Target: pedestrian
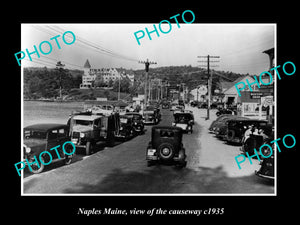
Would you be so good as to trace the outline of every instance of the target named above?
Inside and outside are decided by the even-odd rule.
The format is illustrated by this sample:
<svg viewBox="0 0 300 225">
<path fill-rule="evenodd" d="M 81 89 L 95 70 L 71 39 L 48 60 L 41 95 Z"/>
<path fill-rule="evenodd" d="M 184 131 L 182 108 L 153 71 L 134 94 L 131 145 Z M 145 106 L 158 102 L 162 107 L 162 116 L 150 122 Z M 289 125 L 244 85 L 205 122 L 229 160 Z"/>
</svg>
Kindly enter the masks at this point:
<svg viewBox="0 0 300 225">
<path fill-rule="evenodd" d="M 247 130 L 245 131 L 242 141 L 242 143 L 245 143 L 246 141 L 250 136 L 253 132 L 253 125 L 249 125 Z"/>
<path fill-rule="evenodd" d="M 263 138 L 264 143 L 268 138 L 268 136 L 266 135 L 264 130 L 262 129 L 259 130 L 259 136 L 260 134 Z"/>
<path fill-rule="evenodd" d="M 253 130 L 254 130 L 252 134 L 255 135 L 259 135 L 258 130 L 259 129 L 255 126 Z"/>
</svg>

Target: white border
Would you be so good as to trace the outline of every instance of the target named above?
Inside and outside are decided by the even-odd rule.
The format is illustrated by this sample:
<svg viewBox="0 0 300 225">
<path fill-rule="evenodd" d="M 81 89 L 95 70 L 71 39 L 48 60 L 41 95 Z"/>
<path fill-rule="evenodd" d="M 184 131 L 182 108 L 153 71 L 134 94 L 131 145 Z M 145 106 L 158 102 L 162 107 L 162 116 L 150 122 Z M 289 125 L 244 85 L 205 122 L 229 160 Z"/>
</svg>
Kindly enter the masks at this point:
<svg viewBox="0 0 300 225">
<path fill-rule="evenodd" d="M 173 197 L 180 196 L 277 196 L 277 151 L 275 151 L 275 170 L 274 189 L 274 193 L 235 193 L 201 193 L 197 194 L 181 193 L 168 194 L 166 193 L 153 193 L 149 194 L 145 193 L 107 193 L 109 194 L 101 193 L 68 194 L 56 193 L 48 193 L 44 194 L 40 193 L 32 194 L 24 194 L 23 185 L 24 174 L 23 173 L 24 170 L 21 171 L 21 196 L 175 196 Z M 216 23 L 209 24 L 209 23 L 200 24 L 195 22 L 194 24 L 201 25 L 213 26 L 218 25 L 224 26 L 231 25 L 246 26 L 257 25 L 255 26 L 274 25 L 274 62 L 275 68 L 277 65 L 277 23 L 228 23 L 224 24 Z M 23 91 L 23 78 L 24 80 L 23 71 L 24 68 L 22 62 L 21 64 L 21 124 L 21 147 L 20 145 L 21 151 L 21 157 L 20 162 L 23 158 L 23 124 L 24 120 L 23 115 L 24 100 Z M 277 116 L 277 76 L 275 76 L 274 95 L 274 105 L 275 109 L 274 110 L 275 118 L 274 122 L 275 132 L 274 138 L 277 139 L 277 121 L 278 123 Z M 64 24 L 62 23 L 43 23 L 48 25 L 51 24 Z M 91 24 L 89 23 L 68 23 L 71 24 Z M 28 24 L 26 23 L 21 23 L 21 36 L 22 34 L 22 24 Z M 110 25 L 118 25 L 116 24 L 107 24 Z M 42 22 L 37 25 L 43 24 Z"/>
</svg>

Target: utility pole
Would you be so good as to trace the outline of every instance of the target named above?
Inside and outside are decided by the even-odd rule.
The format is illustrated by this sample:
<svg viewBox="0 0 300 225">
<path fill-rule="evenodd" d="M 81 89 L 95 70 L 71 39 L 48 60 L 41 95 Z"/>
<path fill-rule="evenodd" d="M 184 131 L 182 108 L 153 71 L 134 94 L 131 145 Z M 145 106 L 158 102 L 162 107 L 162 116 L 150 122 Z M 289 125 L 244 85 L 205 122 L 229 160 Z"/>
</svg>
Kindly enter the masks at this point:
<svg viewBox="0 0 300 225">
<path fill-rule="evenodd" d="M 148 59 L 145 61 L 139 61 L 139 63 L 145 64 L 145 72 L 146 72 L 145 74 L 146 78 L 145 76 L 144 94 L 144 106 L 146 106 L 148 101 L 147 89 L 148 85 L 148 77 L 149 65 L 152 64 L 158 64 L 155 62 L 149 62 Z"/>
<path fill-rule="evenodd" d="M 212 75 L 210 73 L 210 67 L 217 67 L 217 65 L 210 65 L 210 62 L 220 62 L 218 61 L 210 61 L 210 58 L 220 58 L 220 56 L 212 56 L 208 55 L 206 56 L 198 56 L 198 58 L 207 58 L 207 60 L 205 61 L 197 61 L 200 62 L 206 62 L 207 64 L 207 75 L 208 73 L 207 84 L 208 95 L 207 102 L 207 116 L 206 120 L 209 120 L 210 118 L 210 114 L 211 98 L 211 93 L 212 79 Z"/>
<path fill-rule="evenodd" d="M 59 82 L 60 86 L 60 91 L 59 89 L 60 95 L 60 100 L 62 100 L 62 78 L 63 68 L 65 65 L 66 64 L 62 64 L 61 61 L 58 61 L 56 65 L 56 68 L 59 72 L 60 78 Z"/>
<path fill-rule="evenodd" d="M 119 79 L 118 83 L 119 81 L 118 86 L 118 101 L 120 101 L 120 85 L 121 75 L 121 71 L 119 74 Z"/>
</svg>

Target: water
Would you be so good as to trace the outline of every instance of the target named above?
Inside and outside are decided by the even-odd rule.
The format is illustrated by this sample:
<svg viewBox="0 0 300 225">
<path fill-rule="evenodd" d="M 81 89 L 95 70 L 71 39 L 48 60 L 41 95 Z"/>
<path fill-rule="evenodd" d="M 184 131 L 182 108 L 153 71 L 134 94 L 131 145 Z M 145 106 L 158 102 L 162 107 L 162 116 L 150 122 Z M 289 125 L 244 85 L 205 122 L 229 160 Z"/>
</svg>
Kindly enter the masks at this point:
<svg viewBox="0 0 300 225">
<path fill-rule="evenodd" d="M 83 103 L 85 102 L 53 102 L 33 101 L 24 101 L 23 104 L 23 126 L 26 127 L 26 126 L 35 124 L 40 123 L 59 123 L 66 124 L 69 117 L 72 111 L 76 111 L 83 110 Z"/>
</svg>

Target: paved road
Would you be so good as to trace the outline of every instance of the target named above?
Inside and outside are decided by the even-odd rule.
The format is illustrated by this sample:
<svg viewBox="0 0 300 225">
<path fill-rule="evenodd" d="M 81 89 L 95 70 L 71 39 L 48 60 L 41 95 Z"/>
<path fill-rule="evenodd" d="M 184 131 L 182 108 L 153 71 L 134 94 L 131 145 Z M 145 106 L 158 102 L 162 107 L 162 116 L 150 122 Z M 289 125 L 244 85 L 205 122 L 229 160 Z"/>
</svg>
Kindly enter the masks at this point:
<svg viewBox="0 0 300 225">
<path fill-rule="evenodd" d="M 144 135 L 135 137 L 129 141 L 122 143 L 110 148 L 102 146 L 98 146 L 98 151 L 90 156 L 76 155 L 73 164 L 62 166 L 62 162 L 51 165 L 41 174 L 33 174 L 25 173 L 23 180 L 23 188 L 24 194 L 31 194 L 40 193 L 47 194 L 51 193 L 58 194 L 63 194 L 70 193 L 75 194 L 116 193 L 120 194 L 125 193 L 152 194 L 178 194 L 204 194 L 209 193 L 214 194 L 239 193 L 237 194 L 252 193 L 274 193 L 274 185 L 254 175 L 254 170 L 260 168 L 256 160 L 253 165 L 246 163 L 242 164 L 242 169 L 239 170 L 233 158 L 239 153 L 238 146 L 229 145 L 215 138 L 212 134 L 208 133 L 208 127 L 215 117 L 215 113 L 212 111 L 210 120 L 205 120 L 206 110 L 193 108 L 196 122 L 193 134 L 185 134 L 183 140 L 186 151 L 188 164 L 186 168 L 180 169 L 173 166 L 161 165 L 146 167 L 145 152 L 151 133 L 151 126 L 147 126 L 147 130 Z M 170 125 L 172 121 L 172 113 L 168 110 L 162 110 L 162 125 Z"/>
</svg>

